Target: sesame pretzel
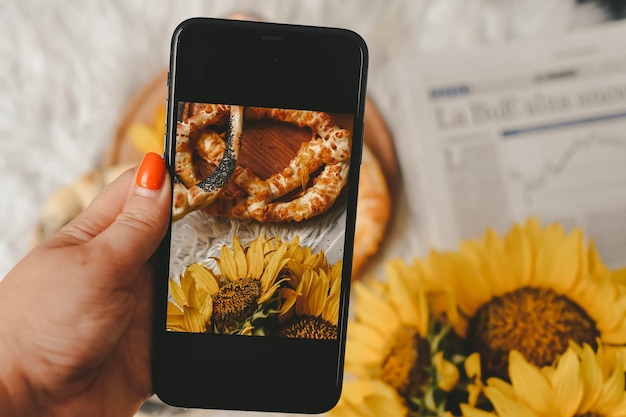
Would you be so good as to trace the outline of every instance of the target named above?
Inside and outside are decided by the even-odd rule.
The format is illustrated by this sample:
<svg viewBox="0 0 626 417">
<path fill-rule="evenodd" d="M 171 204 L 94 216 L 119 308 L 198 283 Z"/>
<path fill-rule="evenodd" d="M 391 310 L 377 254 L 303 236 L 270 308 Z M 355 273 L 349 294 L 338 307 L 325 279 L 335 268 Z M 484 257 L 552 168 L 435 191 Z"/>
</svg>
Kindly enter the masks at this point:
<svg viewBox="0 0 626 417">
<path fill-rule="evenodd" d="M 243 108 L 239 106 L 206 106 L 201 112 L 177 124 L 176 139 L 175 173 L 173 193 L 172 219 L 178 220 L 188 213 L 211 204 L 221 193 L 233 174 L 239 153 L 243 128 Z M 191 144 L 192 138 L 196 136 L 198 131 L 209 125 L 224 123 L 227 119 L 229 122 L 228 137 L 216 169 L 205 179 L 198 181 L 196 172 L 194 168 Z"/>
<path fill-rule="evenodd" d="M 302 144 L 296 155 L 282 171 L 274 174 L 265 180 L 258 178 L 250 169 L 235 165 L 230 181 L 246 192 L 244 197 L 226 198 L 219 194 L 208 204 L 200 208 L 212 215 L 256 220 L 262 222 L 302 221 L 324 212 L 335 202 L 347 180 L 351 150 L 351 136 L 348 130 L 340 128 L 328 114 L 323 112 L 247 107 L 245 111 L 245 119 L 270 119 L 310 128 L 312 132 L 311 140 Z M 230 136 L 226 142 L 215 132 L 207 131 L 194 142 L 193 150 L 198 156 L 215 165 L 221 166 L 225 154 L 231 145 Z M 192 118 L 205 114 L 215 112 L 214 116 L 204 118 L 218 121 L 222 116 L 218 116 L 227 106 L 208 106 L 196 113 Z M 290 201 L 276 201 L 290 192 L 302 188 L 302 193 Z M 181 156 L 181 160 L 191 160 L 191 147 L 188 140 L 185 144 L 187 154 Z M 321 168 L 320 174 L 312 181 L 312 186 L 307 188 L 310 173 L 315 172 Z M 190 164 L 181 164 L 188 172 Z M 203 125 L 219 124 L 211 122 Z"/>
</svg>

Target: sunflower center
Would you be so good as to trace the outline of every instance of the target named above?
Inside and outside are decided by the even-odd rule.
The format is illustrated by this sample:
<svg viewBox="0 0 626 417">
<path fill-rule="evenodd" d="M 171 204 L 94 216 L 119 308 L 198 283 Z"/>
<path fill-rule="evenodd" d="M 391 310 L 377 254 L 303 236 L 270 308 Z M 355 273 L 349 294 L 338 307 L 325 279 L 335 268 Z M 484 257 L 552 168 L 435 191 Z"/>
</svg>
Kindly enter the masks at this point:
<svg viewBox="0 0 626 417">
<path fill-rule="evenodd" d="M 241 278 L 220 288 L 213 301 L 213 306 L 212 321 L 220 333 L 230 333 L 247 320 L 256 311 L 261 293 L 261 284 L 258 279 L 250 278 Z"/>
<path fill-rule="evenodd" d="M 336 340 L 338 328 L 334 325 L 325 320 L 320 317 L 318 317 L 303 315 L 305 316 L 297 316 L 289 320 L 280 328 L 279 333 L 280 336 L 291 338 L 304 338 L 313 339 Z"/>
<path fill-rule="evenodd" d="M 508 380 L 508 360 L 509 352 L 514 349 L 522 353 L 527 360 L 537 366 L 551 365 L 567 348 L 570 340 L 580 344 L 586 343 L 597 349 L 596 339 L 599 335 L 595 323 L 580 306 L 565 296 L 558 294 L 551 289 L 524 287 L 492 299 L 479 308 L 470 321 L 468 332 L 472 350 L 480 352 L 481 357 L 482 375 L 485 380 L 493 376 Z"/>
<path fill-rule="evenodd" d="M 430 347 L 428 341 L 422 338 L 414 328 L 408 327 L 403 327 L 398 330 L 390 340 L 385 358 L 382 363 L 381 370 L 381 379 L 396 389 L 403 397 L 408 398 L 419 397 L 425 392 L 425 388 L 430 378 L 428 371 L 430 364 Z"/>
</svg>

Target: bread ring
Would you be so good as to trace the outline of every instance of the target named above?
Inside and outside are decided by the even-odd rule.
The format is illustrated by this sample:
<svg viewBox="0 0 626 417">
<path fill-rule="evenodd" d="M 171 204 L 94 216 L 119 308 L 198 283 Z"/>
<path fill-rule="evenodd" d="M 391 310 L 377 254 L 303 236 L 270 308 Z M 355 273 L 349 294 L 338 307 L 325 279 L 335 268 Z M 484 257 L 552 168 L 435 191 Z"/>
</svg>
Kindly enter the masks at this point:
<svg viewBox="0 0 626 417">
<path fill-rule="evenodd" d="M 212 106 L 205 109 L 195 116 L 177 124 L 177 136 L 175 166 L 176 175 L 174 179 L 172 218 L 175 222 L 189 212 L 211 204 L 221 193 L 233 174 L 235 169 L 239 153 L 243 128 L 243 108 L 239 106 Z M 196 171 L 193 166 L 193 160 L 190 140 L 197 130 L 205 125 L 223 119 L 227 109 L 229 116 L 229 125 L 228 136 L 222 156 L 217 167 L 207 178 L 197 181 Z"/>
</svg>

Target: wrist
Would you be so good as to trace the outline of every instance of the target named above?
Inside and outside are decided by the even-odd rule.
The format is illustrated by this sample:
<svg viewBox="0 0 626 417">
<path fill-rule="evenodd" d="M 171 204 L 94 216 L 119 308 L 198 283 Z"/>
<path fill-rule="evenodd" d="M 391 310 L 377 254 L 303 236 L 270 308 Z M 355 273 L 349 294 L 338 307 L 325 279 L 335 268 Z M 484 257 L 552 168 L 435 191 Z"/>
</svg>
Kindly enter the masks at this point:
<svg viewBox="0 0 626 417">
<path fill-rule="evenodd" d="M 13 364 L 0 363 L 0 415 L 4 417 L 18 417 L 36 415 L 34 403 L 28 399 L 30 397 L 28 385 L 19 371 L 11 368 Z M 0 361 L 4 362 L 5 356 L 0 353 Z"/>
<path fill-rule="evenodd" d="M 28 382 L 26 375 L 19 359 L 19 353 L 14 347 L 15 335 L 11 330 L 11 324 L 12 320 L 4 320 L 0 325 L 0 416 L 5 417 L 14 417 L 33 416 L 37 415 L 34 402 L 32 398 L 32 391 Z M 7 312 L 0 308 L 0 317 L 8 318 Z M 0 285 L 0 294 L 2 291 L 2 285 Z"/>
</svg>

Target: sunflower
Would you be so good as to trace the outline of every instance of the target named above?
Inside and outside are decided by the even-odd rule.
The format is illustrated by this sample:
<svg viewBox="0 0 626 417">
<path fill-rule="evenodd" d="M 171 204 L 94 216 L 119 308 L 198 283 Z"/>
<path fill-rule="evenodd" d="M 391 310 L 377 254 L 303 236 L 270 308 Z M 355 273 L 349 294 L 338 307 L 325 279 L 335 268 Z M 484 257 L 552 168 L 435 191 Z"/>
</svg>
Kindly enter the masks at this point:
<svg viewBox="0 0 626 417">
<path fill-rule="evenodd" d="M 281 290 L 281 295 L 284 299 L 283 304 L 284 313 L 281 317 L 281 323 L 278 334 L 285 337 L 322 339 L 331 340 L 337 339 L 339 310 L 343 262 L 339 261 L 327 269 L 303 269 L 302 274 L 293 283 L 297 282 L 297 288 L 285 288 Z"/>
<path fill-rule="evenodd" d="M 467 405 L 461 405 L 464 417 L 488 417 L 496 415 L 500 417 L 518 416 L 537 417 L 614 417 L 626 415 L 626 398 L 623 357 L 611 355 L 599 344 L 596 353 L 588 343 L 581 347 L 572 343 L 553 366 L 540 368 L 527 361 L 522 354 L 513 349 L 509 354 L 509 364 L 510 384 L 498 378 L 490 378 L 484 392 L 492 405 L 495 413 L 482 411 Z"/>
<path fill-rule="evenodd" d="M 461 244 L 459 252 L 435 253 L 430 255 L 431 261 L 438 265 L 438 277 L 445 280 L 453 288 L 461 315 L 458 328 L 461 335 L 467 338 L 469 350 L 480 353 L 483 380 L 492 377 L 507 378 L 509 352 L 516 349 L 535 366 L 549 366 L 566 351 L 571 341 L 597 348 L 597 340 L 607 346 L 626 345 L 626 293 L 603 264 L 593 244 L 586 247 L 581 230 L 577 229 L 566 235 L 560 225 L 554 224 L 542 229 L 536 219 L 530 219 L 523 226 L 515 225 L 502 239 L 489 229 L 481 241 L 466 241 Z"/>
<path fill-rule="evenodd" d="M 445 407 L 445 392 L 453 390 L 459 378 L 459 372 L 456 366 L 444 357 L 444 353 L 440 349 L 452 334 L 448 326 L 443 326 L 430 312 L 429 295 L 438 295 L 436 305 L 441 307 L 443 299 L 439 293 L 430 294 L 421 278 L 425 265 L 417 261 L 411 267 L 400 261 L 393 261 L 387 264 L 386 272 L 387 282 L 372 281 L 367 285 L 359 282 L 355 283 L 354 319 L 349 325 L 345 369 L 361 380 L 379 381 L 394 390 L 396 395 L 388 398 L 398 398 L 408 413 L 419 415 L 442 415 Z M 345 389 L 347 399 L 351 398 L 351 383 Z M 359 408 L 366 414 L 367 404 L 361 404 Z M 454 311 L 446 307 L 441 311 Z"/>
<path fill-rule="evenodd" d="M 269 314 L 280 312 L 272 311 L 271 307 L 277 300 L 277 291 L 281 285 L 287 278 L 281 278 L 280 274 L 289 259 L 286 255 L 288 245 L 282 243 L 276 239 L 266 239 L 261 236 L 255 239 L 245 250 L 240 244 L 237 238 L 233 239 L 232 251 L 226 246 L 222 247 L 219 257 L 216 261 L 221 274 L 219 290 L 213 294 L 213 305 L 211 318 L 216 332 L 232 334 L 262 334 L 262 328 L 255 329 L 253 322 L 260 318 L 267 318 Z"/>
<path fill-rule="evenodd" d="M 188 267 L 180 278 L 180 285 L 170 278 L 169 283 L 169 291 L 175 303 L 168 301 L 166 325 L 167 329 L 172 331 L 193 332 L 206 332 L 207 328 L 211 323 L 210 319 L 212 314 L 213 306 L 211 295 L 217 292 L 219 289 L 217 280 L 210 270 L 198 264 L 193 264 Z"/>
</svg>

